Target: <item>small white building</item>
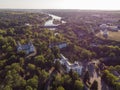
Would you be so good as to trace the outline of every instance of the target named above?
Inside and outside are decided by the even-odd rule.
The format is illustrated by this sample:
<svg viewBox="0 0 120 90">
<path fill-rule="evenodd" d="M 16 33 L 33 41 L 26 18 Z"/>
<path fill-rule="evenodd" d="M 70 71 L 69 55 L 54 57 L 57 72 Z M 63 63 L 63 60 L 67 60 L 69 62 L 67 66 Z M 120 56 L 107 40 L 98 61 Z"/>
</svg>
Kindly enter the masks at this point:
<svg viewBox="0 0 120 90">
<path fill-rule="evenodd" d="M 21 45 L 19 41 L 17 47 L 17 49 L 18 53 L 20 51 L 25 51 L 26 53 L 27 54 L 28 54 L 35 51 L 35 48 L 33 44 L 31 43 L 33 42 L 29 42 L 28 44 Z"/>
<path fill-rule="evenodd" d="M 25 23 L 25 26 L 31 26 L 31 24 L 27 23 Z"/>
<path fill-rule="evenodd" d="M 76 71 L 80 76 L 82 73 L 82 69 L 83 69 L 82 65 L 81 65 L 77 62 L 75 61 L 74 63 L 70 63 L 67 58 L 66 58 L 61 54 L 60 53 L 61 59 L 55 59 L 55 61 L 53 62 L 59 61 L 61 64 L 66 66 L 66 71 L 68 72 L 72 69 L 74 71 Z"/>
<path fill-rule="evenodd" d="M 102 30 L 106 30 L 105 29 L 114 31 L 118 31 L 118 26 L 113 25 L 101 24 L 100 27 Z"/>
<path fill-rule="evenodd" d="M 63 44 L 60 44 L 57 46 L 61 49 L 68 46 L 67 45 L 66 43 L 61 43 Z"/>
<path fill-rule="evenodd" d="M 56 46 L 60 49 L 67 47 L 67 43 L 65 42 L 57 44 L 51 44 L 50 43 L 49 48 L 55 47 Z"/>
<path fill-rule="evenodd" d="M 106 24 L 101 24 L 99 27 L 103 30 L 108 28 L 108 25 Z"/>
<path fill-rule="evenodd" d="M 118 31 L 118 26 L 109 26 L 108 28 L 113 31 Z"/>
</svg>

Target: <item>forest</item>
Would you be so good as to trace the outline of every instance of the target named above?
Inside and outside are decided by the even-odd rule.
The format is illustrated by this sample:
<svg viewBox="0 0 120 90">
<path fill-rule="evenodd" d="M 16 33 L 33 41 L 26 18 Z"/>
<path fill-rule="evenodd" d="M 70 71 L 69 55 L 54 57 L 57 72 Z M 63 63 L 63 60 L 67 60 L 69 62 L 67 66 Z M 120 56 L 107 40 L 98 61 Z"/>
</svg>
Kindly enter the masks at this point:
<svg viewBox="0 0 120 90">
<path fill-rule="evenodd" d="M 70 70 L 68 74 L 65 69 L 66 67 L 58 62 L 53 63 L 55 59 L 61 58 L 60 55 L 62 53 L 72 63 L 76 61 L 83 63 L 87 62 L 91 62 L 94 60 L 101 62 L 95 68 L 96 72 L 100 71 L 100 76 L 103 81 L 111 88 L 115 90 L 120 90 L 120 86 L 119 77 L 112 73 L 115 72 L 120 73 L 120 42 L 112 40 L 102 39 L 95 36 L 99 29 L 98 26 L 103 21 L 99 18 L 97 18 L 95 23 L 93 18 L 91 18 L 90 14 L 99 14 L 103 15 L 103 12 L 94 12 L 94 11 L 90 13 L 86 11 L 67 11 L 55 10 L 51 11 L 47 10 L 46 11 L 42 10 L 42 11 L 51 13 L 56 15 L 60 15 L 67 23 L 61 25 L 55 30 L 49 30 L 49 28 L 40 28 L 40 26 L 43 26 L 46 21 L 50 19 L 49 15 L 37 11 L 23 10 L 18 11 L 16 10 L 1 10 L 0 13 L 0 90 L 86 90 L 86 87 L 92 90 L 98 90 L 98 81 L 94 80 L 91 84 L 90 79 L 90 72 L 87 70 L 83 71 L 82 75 L 79 75 L 76 71 Z M 17 49 L 19 41 L 23 45 L 30 42 L 31 41 L 35 48 L 36 52 L 35 56 L 30 56 L 24 51 L 18 51 Z M 49 48 L 49 45 L 63 42 L 67 42 L 67 47 L 61 49 L 56 46 Z M 89 23 L 89 24 L 84 21 L 91 20 L 89 21 L 93 20 L 93 23 Z M 115 13 L 117 19 L 120 15 Z M 96 30 L 92 32 L 91 26 Z M 112 22 L 117 25 L 120 22 Z M 110 14 L 111 16 L 115 15 L 108 13 L 105 15 Z M 105 67 L 100 68 L 101 64 Z M 74 13 L 76 16 L 75 18 Z"/>
</svg>

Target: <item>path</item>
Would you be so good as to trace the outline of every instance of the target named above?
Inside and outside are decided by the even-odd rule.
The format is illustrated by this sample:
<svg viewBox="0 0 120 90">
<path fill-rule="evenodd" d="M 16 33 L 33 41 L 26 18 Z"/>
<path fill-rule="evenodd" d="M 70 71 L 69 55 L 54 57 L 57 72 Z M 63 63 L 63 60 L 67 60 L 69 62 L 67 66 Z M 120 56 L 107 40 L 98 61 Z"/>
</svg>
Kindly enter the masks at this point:
<svg viewBox="0 0 120 90">
<path fill-rule="evenodd" d="M 38 53 L 37 52 L 36 47 L 34 51 L 34 52 L 30 54 L 27 56 L 25 57 L 28 58 L 34 56 Z"/>
<path fill-rule="evenodd" d="M 90 82 L 93 83 L 95 79 L 98 83 L 98 90 L 102 90 L 101 81 L 101 77 L 99 76 L 98 75 L 96 71 L 93 72 L 93 76 L 94 77 L 90 78 Z"/>
<path fill-rule="evenodd" d="M 92 70 L 91 69 L 90 73 L 91 71 L 93 76 L 90 78 L 90 82 L 93 83 L 95 79 L 98 83 L 98 90 L 111 90 L 109 86 L 107 85 L 106 84 L 101 78 L 101 77 L 97 72 L 95 68 L 97 68 L 94 66 L 96 66 L 100 63 L 99 60 L 94 60 L 91 62 L 89 63 L 93 63 L 95 64 L 91 64 Z M 99 72 L 99 71 L 98 70 L 98 72 Z"/>
<path fill-rule="evenodd" d="M 49 76 L 47 82 L 45 86 L 45 89 L 43 90 L 50 90 L 50 87 L 49 87 L 52 80 L 52 77 L 54 73 L 55 68 L 53 66 L 49 71 Z"/>
</svg>

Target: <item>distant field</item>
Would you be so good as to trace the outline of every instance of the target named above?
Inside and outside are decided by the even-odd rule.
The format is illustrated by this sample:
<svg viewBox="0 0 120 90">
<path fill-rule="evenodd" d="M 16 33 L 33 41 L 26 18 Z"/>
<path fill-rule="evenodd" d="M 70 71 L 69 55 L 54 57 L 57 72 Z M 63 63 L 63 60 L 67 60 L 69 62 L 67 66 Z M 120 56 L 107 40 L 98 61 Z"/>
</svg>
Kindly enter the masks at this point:
<svg viewBox="0 0 120 90">
<path fill-rule="evenodd" d="M 115 32 L 109 31 L 108 39 L 111 40 L 120 41 L 120 30 L 117 32 Z M 100 32 L 95 35 L 98 36 L 100 38 L 105 39 L 101 33 Z"/>
</svg>

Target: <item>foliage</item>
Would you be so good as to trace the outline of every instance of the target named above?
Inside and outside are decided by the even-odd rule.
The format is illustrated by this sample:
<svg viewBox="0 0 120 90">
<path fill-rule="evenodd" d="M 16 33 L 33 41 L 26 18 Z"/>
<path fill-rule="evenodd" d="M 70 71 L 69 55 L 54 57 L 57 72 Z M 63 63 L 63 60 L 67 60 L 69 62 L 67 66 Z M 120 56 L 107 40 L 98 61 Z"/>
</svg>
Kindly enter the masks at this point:
<svg viewBox="0 0 120 90">
<path fill-rule="evenodd" d="M 60 86 L 56 89 L 59 90 L 66 90 L 61 86 Z"/>
<path fill-rule="evenodd" d="M 83 84 L 81 81 L 77 80 L 76 79 L 74 86 L 75 90 L 83 90 L 84 85 Z"/>
</svg>

